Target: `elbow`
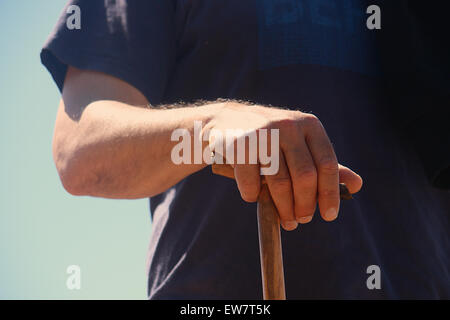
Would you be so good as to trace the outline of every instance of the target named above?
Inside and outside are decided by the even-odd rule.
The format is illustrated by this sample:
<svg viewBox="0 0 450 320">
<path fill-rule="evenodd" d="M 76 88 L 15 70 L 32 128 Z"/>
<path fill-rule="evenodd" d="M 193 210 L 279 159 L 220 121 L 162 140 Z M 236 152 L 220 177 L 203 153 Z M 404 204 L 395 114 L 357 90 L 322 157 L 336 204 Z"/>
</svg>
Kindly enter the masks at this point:
<svg viewBox="0 0 450 320">
<path fill-rule="evenodd" d="M 59 160 L 55 160 L 56 168 L 62 185 L 66 191 L 70 194 L 74 196 L 80 196 L 89 195 L 89 188 L 85 178 L 83 178 L 84 174 L 79 168 L 70 163 L 72 160 L 63 161 Z"/>
<path fill-rule="evenodd" d="M 80 179 L 72 172 L 68 172 L 67 170 L 61 171 L 63 170 L 58 170 L 58 172 L 62 185 L 66 191 L 70 194 L 74 196 L 82 196 L 89 195 L 87 191 L 86 184 L 80 182 Z"/>
<path fill-rule="evenodd" d="M 89 161 L 84 160 L 80 152 L 74 151 L 69 152 L 54 144 L 53 149 L 53 156 L 55 165 L 62 185 L 69 194 L 76 196 L 82 196 L 91 195 L 92 187 L 92 179 L 88 179 L 90 170 Z"/>
</svg>

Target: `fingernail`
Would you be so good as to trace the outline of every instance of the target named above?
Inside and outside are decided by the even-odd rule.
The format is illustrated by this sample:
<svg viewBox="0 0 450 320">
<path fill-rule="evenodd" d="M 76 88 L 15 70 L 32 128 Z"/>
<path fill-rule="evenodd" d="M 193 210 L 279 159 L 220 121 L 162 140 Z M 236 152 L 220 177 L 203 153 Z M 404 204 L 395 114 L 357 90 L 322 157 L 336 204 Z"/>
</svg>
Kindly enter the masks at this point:
<svg viewBox="0 0 450 320">
<path fill-rule="evenodd" d="M 298 223 L 305 224 L 311 222 L 311 221 L 313 218 L 312 214 L 311 216 L 309 216 L 299 217 L 297 220 Z"/>
<path fill-rule="evenodd" d="M 336 219 L 338 214 L 336 209 L 335 208 L 331 208 L 326 211 L 325 216 L 326 220 L 331 221 L 335 219 Z"/>
<path fill-rule="evenodd" d="M 298 224 L 296 221 L 286 221 L 281 223 L 284 229 L 288 231 L 291 231 L 297 228 Z"/>
</svg>

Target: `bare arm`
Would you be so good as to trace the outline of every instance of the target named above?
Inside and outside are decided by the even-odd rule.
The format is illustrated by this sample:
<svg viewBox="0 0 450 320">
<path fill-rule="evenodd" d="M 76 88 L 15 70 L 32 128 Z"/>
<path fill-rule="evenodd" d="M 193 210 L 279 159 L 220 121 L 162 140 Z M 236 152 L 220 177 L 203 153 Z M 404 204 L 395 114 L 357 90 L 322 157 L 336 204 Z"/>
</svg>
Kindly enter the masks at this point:
<svg viewBox="0 0 450 320">
<path fill-rule="evenodd" d="M 74 195 L 86 195 L 110 198 L 140 198 L 152 196 L 162 192 L 185 177 L 203 168 L 206 165 L 175 165 L 170 158 L 172 148 L 178 142 L 171 142 L 171 132 L 177 128 L 193 129 L 194 120 L 201 120 L 207 124 L 218 105 L 207 105 L 199 107 L 166 110 L 150 109 L 146 98 L 136 89 L 123 81 L 105 74 L 79 70 L 70 67 L 66 77 L 62 98 L 56 120 L 53 144 L 54 159 L 62 182 L 67 191 Z"/>
</svg>

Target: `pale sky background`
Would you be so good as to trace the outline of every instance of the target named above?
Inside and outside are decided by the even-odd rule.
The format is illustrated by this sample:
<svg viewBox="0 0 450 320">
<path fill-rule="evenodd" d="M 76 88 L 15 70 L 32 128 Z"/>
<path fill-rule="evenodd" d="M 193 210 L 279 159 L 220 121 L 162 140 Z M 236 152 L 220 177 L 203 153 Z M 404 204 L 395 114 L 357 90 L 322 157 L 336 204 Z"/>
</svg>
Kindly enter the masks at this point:
<svg viewBox="0 0 450 320">
<path fill-rule="evenodd" d="M 123 201 L 73 197 L 62 188 L 52 160 L 51 145 L 54 121 L 60 95 L 48 72 L 41 64 L 39 56 L 40 50 L 63 8 L 67 0 L 0 0 L 0 37 L 1 41 L 0 60 L 0 142 L 1 149 L 0 164 L 0 299 L 146 299 L 146 276 L 145 263 L 151 225 L 148 200 Z M 66 286 L 66 268 L 70 265 L 79 265 L 81 269 L 81 290 L 68 290 Z"/>
</svg>

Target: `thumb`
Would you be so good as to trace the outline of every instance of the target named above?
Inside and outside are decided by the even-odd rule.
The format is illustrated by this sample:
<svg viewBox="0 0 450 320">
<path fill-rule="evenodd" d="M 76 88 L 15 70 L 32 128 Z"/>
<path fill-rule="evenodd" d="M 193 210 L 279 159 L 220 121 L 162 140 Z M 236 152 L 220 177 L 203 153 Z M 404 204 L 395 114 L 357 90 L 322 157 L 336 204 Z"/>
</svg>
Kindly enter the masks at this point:
<svg viewBox="0 0 450 320">
<path fill-rule="evenodd" d="M 339 182 L 342 183 L 346 184 L 347 187 L 350 193 L 353 194 L 359 192 L 363 184 L 363 181 L 361 177 L 349 168 L 339 164 Z"/>
</svg>

